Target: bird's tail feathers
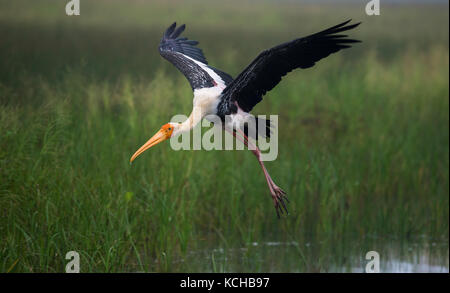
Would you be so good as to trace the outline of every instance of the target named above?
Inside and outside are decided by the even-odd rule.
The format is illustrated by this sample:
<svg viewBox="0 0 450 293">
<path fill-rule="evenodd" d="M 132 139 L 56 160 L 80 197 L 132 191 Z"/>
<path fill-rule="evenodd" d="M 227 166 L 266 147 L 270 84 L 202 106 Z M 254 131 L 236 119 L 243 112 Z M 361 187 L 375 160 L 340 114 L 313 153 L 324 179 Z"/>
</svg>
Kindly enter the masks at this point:
<svg viewBox="0 0 450 293">
<path fill-rule="evenodd" d="M 258 138 L 270 138 L 272 131 L 273 126 L 270 120 L 270 119 L 261 118 L 259 117 L 252 116 L 253 119 L 249 119 L 243 126 L 243 130 L 246 136 L 250 137 L 256 140 L 258 140 Z"/>
</svg>

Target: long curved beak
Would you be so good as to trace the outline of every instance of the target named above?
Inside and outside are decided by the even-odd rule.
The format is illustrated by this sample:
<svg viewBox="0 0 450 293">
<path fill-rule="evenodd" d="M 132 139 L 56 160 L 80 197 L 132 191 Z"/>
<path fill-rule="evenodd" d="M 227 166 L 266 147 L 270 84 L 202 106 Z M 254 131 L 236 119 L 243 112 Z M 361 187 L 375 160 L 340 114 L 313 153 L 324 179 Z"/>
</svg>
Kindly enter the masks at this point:
<svg viewBox="0 0 450 293">
<path fill-rule="evenodd" d="M 130 164 L 131 163 L 141 154 L 148 149 L 163 141 L 167 139 L 167 137 L 163 130 L 160 130 L 151 138 L 141 147 L 134 153 L 130 160 Z"/>
</svg>

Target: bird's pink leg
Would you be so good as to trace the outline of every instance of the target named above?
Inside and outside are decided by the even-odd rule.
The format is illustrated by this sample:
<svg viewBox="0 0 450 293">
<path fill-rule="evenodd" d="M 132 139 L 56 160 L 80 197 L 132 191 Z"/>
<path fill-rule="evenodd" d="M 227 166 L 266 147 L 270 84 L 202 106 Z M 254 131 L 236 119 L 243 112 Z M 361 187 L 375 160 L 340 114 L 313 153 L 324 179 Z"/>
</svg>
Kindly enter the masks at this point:
<svg viewBox="0 0 450 293">
<path fill-rule="evenodd" d="M 248 138 L 242 131 L 238 129 L 240 135 L 233 131 L 228 131 L 234 134 L 232 135 L 244 143 L 247 147 L 252 146 L 252 152 L 256 157 L 264 173 L 274 204 L 278 217 L 280 217 L 280 213 L 286 212 L 287 215 L 288 212 L 285 201 L 289 202 L 286 196 L 286 194 L 281 188 L 276 185 L 268 172 L 263 162 L 260 157 L 261 153 L 258 147 L 251 142 Z"/>
</svg>

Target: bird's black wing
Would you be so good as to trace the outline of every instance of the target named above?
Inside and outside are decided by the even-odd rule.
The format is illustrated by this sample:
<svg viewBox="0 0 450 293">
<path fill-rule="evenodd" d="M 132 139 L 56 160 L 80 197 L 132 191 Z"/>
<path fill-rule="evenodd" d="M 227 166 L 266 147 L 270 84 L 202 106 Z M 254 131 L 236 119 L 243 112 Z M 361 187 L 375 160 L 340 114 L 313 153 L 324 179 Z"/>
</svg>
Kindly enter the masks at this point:
<svg viewBox="0 0 450 293">
<path fill-rule="evenodd" d="M 318 61 L 342 49 L 349 48 L 351 43 L 360 42 L 360 41 L 347 38 L 347 36 L 338 33 L 352 29 L 361 23 L 347 25 L 351 20 L 342 23 L 315 34 L 285 43 L 264 51 L 243 71 L 239 74 L 223 92 L 219 106 L 219 113 L 227 115 L 235 109 L 234 102 L 237 102 L 240 108 L 247 112 L 251 111 L 254 106 L 261 101 L 264 94 L 274 88 L 281 80 L 284 75 L 297 68 L 307 68 L 311 67 Z"/>
<path fill-rule="evenodd" d="M 232 77 L 227 74 L 208 65 L 208 63 L 201 49 L 195 46 L 199 43 L 193 40 L 189 40 L 184 37 L 179 37 L 185 29 L 185 24 L 182 25 L 177 28 L 174 22 L 166 31 L 163 36 L 159 46 L 159 51 L 162 57 L 168 60 L 182 72 L 188 80 L 193 90 L 215 86 L 219 84 L 225 86 L 232 82 Z"/>
</svg>

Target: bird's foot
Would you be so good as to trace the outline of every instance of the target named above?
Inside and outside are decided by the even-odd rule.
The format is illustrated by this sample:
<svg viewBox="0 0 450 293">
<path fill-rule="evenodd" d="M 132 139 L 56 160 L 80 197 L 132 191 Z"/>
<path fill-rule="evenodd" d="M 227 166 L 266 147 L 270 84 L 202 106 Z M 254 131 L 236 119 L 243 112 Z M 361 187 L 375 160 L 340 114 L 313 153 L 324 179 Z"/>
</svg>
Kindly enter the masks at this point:
<svg viewBox="0 0 450 293">
<path fill-rule="evenodd" d="M 286 213 L 287 216 L 289 214 L 287 208 L 286 203 L 290 203 L 286 195 L 286 192 L 282 189 L 273 183 L 272 182 L 272 186 L 271 193 L 276 211 L 278 218 L 280 218 L 280 214 Z"/>
</svg>

